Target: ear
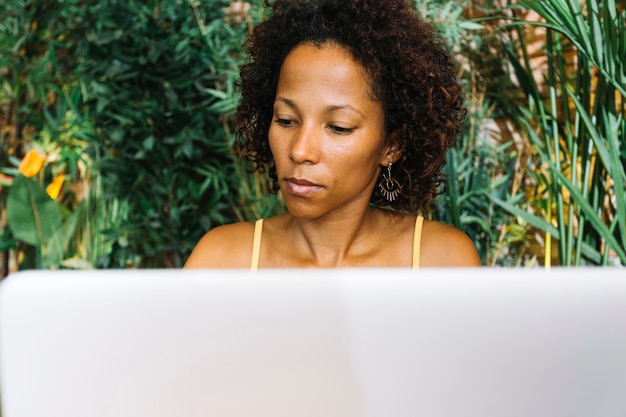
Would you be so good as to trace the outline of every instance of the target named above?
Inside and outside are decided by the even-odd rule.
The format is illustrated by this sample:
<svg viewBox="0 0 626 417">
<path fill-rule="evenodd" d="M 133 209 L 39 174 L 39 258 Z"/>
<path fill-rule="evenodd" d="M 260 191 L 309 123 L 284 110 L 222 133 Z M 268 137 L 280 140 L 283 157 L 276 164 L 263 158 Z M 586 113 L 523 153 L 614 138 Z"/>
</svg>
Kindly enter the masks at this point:
<svg viewBox="0 0 626 417">
<path fill-rule="evenodd" d="M 402 153 L 399 142 L 397 132 L 393 132 L 387 139 L 387 144 L 382 155 L 381 159 L 380 164 L 385 167 L 389 165 L 389 163 L 394 163 L 399 160 Z"/>
</svg>

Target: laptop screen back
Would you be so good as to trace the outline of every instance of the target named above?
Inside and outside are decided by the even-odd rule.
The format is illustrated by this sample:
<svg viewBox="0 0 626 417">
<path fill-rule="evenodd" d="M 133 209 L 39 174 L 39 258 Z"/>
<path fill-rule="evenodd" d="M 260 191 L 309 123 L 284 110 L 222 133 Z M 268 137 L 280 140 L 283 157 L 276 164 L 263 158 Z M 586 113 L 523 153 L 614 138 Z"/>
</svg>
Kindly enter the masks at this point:
<svg viewBox="0 0 626 417">
<path fill-rule="evenodd" d="M 620 269 L 554 269 L 548 274 L 542 270 L 518 269 L 397 270 L 393 269 L 328 270 L 230 271 L 163 271 L 21 272 L 10 277 L 0 287 L 0 363 L 3 417 L 168 416 L 429 416 L 433 417 L 626 416 L 626 274 Z"/>
</svg>

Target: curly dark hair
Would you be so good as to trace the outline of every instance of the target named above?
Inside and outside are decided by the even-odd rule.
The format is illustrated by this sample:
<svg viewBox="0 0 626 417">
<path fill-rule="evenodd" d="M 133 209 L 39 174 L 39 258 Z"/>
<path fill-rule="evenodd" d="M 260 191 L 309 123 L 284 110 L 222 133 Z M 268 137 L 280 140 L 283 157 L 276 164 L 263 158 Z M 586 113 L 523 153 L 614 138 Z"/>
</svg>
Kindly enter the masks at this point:
<svg viewBox="0 0 626 417">
<path fill-rule="evenodd" d="M 456 67 L 443 40 L 433 27 L 418 16 L 414 7 L 405 0 L 266 0 L 264 5 L 270 9 L 270 16 L 255 28 L 246 45 L 249 60 L 241 69 L 241 98 L 236 117 L 238 135 L 236 147 L 241 155 L 253 162 L 253 171 L 268 171 L 274 182 L 274 190 L 278 189 L 275 169 L 268 141 L 268 131 L 273 117 L 273 107 L 280 69 L 285 58 L 295 47 L 305 43 L 320 45 L 330 42 L 346 49 L 365 69 L 370 78 L 375 98 L 381 102 L 384 113 L 384 125 L 386 140 L 391 137 L 402 152 L 399 160 L 393 164 L 393 176 L 402 186 L 402 194 L 394 201 L 388 204 L 376 188 L 371 199 L 372 204 L 408 212 L 427 211 L 430 202 L 440 191 L 444 179 L 442 173 L 447 149 L 452 146 L 466 112 L 464 105 L 462 88 L 458 82 Z"/>
</svg>

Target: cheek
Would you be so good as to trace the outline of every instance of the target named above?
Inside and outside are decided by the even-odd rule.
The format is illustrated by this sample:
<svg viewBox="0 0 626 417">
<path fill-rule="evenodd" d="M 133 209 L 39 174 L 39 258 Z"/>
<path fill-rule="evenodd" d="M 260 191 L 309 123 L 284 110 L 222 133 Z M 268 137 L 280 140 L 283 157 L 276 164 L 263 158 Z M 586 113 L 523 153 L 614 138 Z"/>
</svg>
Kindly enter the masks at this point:
<svg viewBox="0 0 626 417">
<path fill-rule="evenodd" d="M 357 159 L 359 159 L 364 163 L 374 160 L 378 161 L 383 156 L 385 152 L 384 138 L 374 132 L 370 133 L 370 134 L 362 136 L 358 142 L 357 140 L 353 147 L 353 154 L 358 155 Z"/>
<path fill-rule="evenodd" d="M 276 132 L 271 125 L 268 131 L 268 142 L 270 150 L 274 159 L 279 155 L 279 149 L 277 149 L 277 145 L 279 142 L 276 137 Z"/>
</svg>

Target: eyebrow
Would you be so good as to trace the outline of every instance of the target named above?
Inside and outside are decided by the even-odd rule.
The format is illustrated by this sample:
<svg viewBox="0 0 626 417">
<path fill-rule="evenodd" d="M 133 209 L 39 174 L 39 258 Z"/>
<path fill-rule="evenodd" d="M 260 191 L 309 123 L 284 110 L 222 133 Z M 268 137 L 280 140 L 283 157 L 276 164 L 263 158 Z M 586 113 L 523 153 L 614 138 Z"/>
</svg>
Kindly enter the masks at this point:
<svg viewBox="0 0 626 417">
<path fill-rule="evenodd" d="M 362 112 L 355 108 L 349 105 L 345 104 L 346 105 L 331 105 L 326 108 L 326 112 L 332 112 L 340 110 L 348 110 L 360 115 L 364 119 L 368 119 Z M 279 96 L 274 100 L 279 101 L 284 103 L 295 110 L 299 110 L 297 104 L 291 100 L 284 97 Z"/>
<path fill-rule="evenodd" d="M 355 108 L 349 105 L 335 105 L 331 106 L 327 106 L 327 112 L 331 112 L 339 110 L 349 110 L 356 113 L 362 117 L 364 119 L 368 118 L 362 113 L 362 112 Z"/>
</svg>

